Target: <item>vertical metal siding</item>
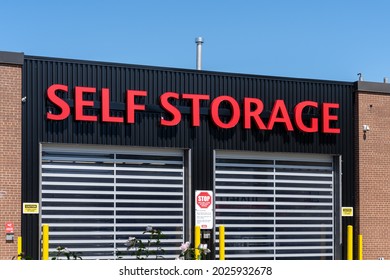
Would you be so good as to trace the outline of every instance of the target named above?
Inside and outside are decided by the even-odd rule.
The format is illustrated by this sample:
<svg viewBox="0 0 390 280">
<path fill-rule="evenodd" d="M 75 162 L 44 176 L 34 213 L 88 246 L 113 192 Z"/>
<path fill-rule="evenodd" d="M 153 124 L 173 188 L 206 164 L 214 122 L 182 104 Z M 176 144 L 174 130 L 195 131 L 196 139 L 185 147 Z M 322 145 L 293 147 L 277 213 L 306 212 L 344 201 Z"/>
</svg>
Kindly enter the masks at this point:
<svg viewBox="0 0 390 280">
<path fill-rule="evenodd" d="M 39 193 L 39 144 L 44 142 L 159 147 L 187 148 L 192 150 L 192 189 L 213 189 L 213 162 L 212 153 L 213 149 L 279 152 L 341 154 L 343 159 L 343 205 L 354 206 L 354 189 L 353 92 L 353 83 L 282 78 L 207 72 L 91 62 L 26 56 L 23 71 L 23 95 L 27 97 L 27 101 L 23 106 L 23 201 L 29 202 L 38 201 Z M 341 135 L 329 135 L 320 133 L 306 134 L 299 132 L 287 132 L 281 127 L 277 125 L 273 131 L 244 130 L 241 121 L 235 128 L 226 130 L 215 127 L 211 122 L 208 115 L 201 114 L 201 127 L 191 127 L 189 102 L 180 99 L 176 105 L 184 106 L 182 122 L 174 127 L 162 127 L 158 124 L 162 114 L 155 105 L 155 112 L 136 112 L 136 125 L 93 122 L 74 122 L 72 116 L 65 121 L 51 122 L 46 120 L 46 113 L 51 106 L 46 99 L 46 88 L 55 83 L 69 85 L 69 93 L 63 96 L 73 101 L 73 90 L 75 86 L 83 86 L 96 87 L 97 92 L 92 98 L 100 105 L 100 90 L 104 87 L 110 88 L 112 104 L 124 109 L 126 89 L 145 90 L 149 93 L 144 100 L 145 104 L 159 105 L 159 96 L 165 92 L 209 94 L 211 99 L 221 95 L 233 96 L 240 103 L 244 97 L 255 97 L 263 100 L 265 110 L 262 115 L 269 115 L 275 99 L 283 99 L 292 115 L 294 104 L 304 100 L 313 100 L 319 102 L 335 102 L 340 104 L 338 125 L 341 129 Z M 24 250 L 37 258 L 38 216 L 23 216 L 23 235 L 27 244 L 34 244 Z M 202 107 L 207 108 L 211 103 L 202 101 Z M 121 116 L 125 113 L 119 110 L 114 113 Z"/>
</svg>

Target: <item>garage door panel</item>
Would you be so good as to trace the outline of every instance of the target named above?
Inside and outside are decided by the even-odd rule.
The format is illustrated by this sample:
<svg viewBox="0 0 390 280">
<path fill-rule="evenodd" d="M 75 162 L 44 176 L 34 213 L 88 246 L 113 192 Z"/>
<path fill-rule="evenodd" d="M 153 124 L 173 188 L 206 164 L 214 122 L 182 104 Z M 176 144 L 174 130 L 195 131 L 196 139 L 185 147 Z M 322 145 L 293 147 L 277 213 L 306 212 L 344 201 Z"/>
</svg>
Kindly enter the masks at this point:
<svg viewBox="0 0 390 280">
<path fill-rule="evenodd" d="M 325 259 L 334 258 L 334 177 L 332 156 L 322 155 L 276 154 L 216 151 L 215 156 L 215 226 L 224 225 L 226 234 L 226 259 L 236 259 Z M 269 247 L 267 251 L 260 251 L 263 245 Z M 219 236 L 217 231 L 216 237 L 217 243 L 217 257 Z"/>
<path fill-rule="evenodd" d="M 134 259 L 136 255 L 129 255 L 124 245 L 130 235 L 142 239 L 148 238 L 143 233 L 148 225 L 169 233 L 169 238 L 164 239 L 163 247 L 166 251 L 165 258 L 174 258 L 180 253 L 179 248 L 184 239 L 184 152 L 179 150 L 132 149 L 106 148 L 91 148 L 79 146 L 63 146 L 46 144 L 42 146 L 41 185 L 42 223 L 49 224 L 51 233 L 55 233 L 50 240 L 50 252 L 54 254 L 57 246 L 65 246 L 73 252 L 81 252 L 82 259 L 117 259 L 118 250 L 127 252 L 119 257 L 125 259 Z"/>
</svg>

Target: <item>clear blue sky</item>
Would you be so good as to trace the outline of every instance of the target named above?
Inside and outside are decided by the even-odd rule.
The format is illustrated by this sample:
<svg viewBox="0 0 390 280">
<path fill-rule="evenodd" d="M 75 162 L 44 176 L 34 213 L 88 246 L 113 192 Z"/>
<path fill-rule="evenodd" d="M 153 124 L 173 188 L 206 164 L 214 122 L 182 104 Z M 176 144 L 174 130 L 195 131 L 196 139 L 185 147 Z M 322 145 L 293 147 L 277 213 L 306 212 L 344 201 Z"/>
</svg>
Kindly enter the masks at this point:
<svg viewBox="0 0 390 280">
<path fill-rule="evenodd" d="M 357 73 L 362 72 L 366 81 L 382 82 L 384 77 L 390 77 L 390 1 L 386 0 L 289 0 L 199 0 L 195 1 L 179 0 L 130 0 L 92 1 L 88 0 L 40 1 L 1 0 L 0 5 L 0 50 L 22 52 L 28 55 L 34 55 L 181 68 L 195 68 L 195 37 L 202 36 L 205 41 L 203 48 L 203 69 L 213 71 L 347 81 L 357 81 Z"/>
</svg>

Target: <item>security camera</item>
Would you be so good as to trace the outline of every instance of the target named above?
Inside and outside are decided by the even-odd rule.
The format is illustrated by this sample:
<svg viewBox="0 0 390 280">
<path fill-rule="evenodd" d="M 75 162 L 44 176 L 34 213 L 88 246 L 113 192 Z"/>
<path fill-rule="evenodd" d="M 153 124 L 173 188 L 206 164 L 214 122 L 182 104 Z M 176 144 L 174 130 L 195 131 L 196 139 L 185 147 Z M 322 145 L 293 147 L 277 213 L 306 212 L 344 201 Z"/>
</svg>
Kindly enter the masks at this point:
<svg viewBox="0 0 390 280">
<path fill-rule="evenodd" d="M 363 132 L 368 132 L 370 129 L 368 125 L 363 125 Z"/>
<path fill-rule="evenodd" d="M 24 98 L 23 96 L 21 100 L 23 104 L 24 103 L 25 103 L 27 98 L 25 95 Z"/>
</svg>

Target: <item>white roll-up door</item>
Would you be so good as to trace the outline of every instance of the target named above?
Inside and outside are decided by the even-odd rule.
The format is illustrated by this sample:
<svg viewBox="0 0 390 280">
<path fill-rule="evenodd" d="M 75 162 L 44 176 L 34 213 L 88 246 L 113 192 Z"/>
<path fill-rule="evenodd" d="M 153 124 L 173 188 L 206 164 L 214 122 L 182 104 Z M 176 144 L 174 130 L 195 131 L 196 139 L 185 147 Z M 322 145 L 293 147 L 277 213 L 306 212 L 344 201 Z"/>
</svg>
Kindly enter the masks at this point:
<svg viewBox="0 0 390 280">
<path fill-rule="evenodd" d="M 183 150 L 149 149 L 143 148 L 121 149 L 105 147 L 62 146 L 46 144 L 42 146 L 41 186 L 42 190 L 41 199 L 42 210 L 41 215 L 41 222 L 50 226 L 50 252 L 54 253 L 58 246 L 66 247 L 72 252 L 80 252 L 81 259 L 98 259 L 135 258 L 134 250 L 127 251 L 124 243 L 130 236 L 145 240 L 150 236 L 143 233 L 148 225 L 161 230 L 165 236 L 161 245 L 165 252 L 161 256 L 167 259 L 175 258 L 180 252 L 179 248 L 184 241 L 185 222 L 184 211 L 185 203 Z"/>
<path fill-rule="evenodd" d="M 319 155 L 254 153 L 215 151 L 215 225 L 225 225 L 226 259 L 334 259 L 334 168 L 331 156 Z M 220 238 L 217 232 L 216 239 L 216 251 L 217 257 L 219 252 L 218 242 Z"/>
</svg>

